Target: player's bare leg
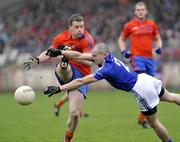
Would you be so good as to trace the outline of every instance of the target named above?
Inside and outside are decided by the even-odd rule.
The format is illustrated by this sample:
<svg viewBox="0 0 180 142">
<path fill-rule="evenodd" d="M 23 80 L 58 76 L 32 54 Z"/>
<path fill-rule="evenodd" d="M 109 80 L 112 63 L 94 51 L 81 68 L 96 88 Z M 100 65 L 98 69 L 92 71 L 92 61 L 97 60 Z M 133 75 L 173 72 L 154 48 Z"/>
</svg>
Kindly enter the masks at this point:
<svg viewBox="0 0 180 142">
<path fill-rule="evenodd" d="M 56 70 L 57 75 L 58 73 L 59 79 L 60 77 L 62 81 L 63 79 L 63 82 L 67 83 L 72 77 L 73 74 L 70 66 L 68 64 L 66 68 L 62 68 L 61 66 L 61 62 L 57 65 Z M 61 98 L 61 100 L 54 105 L 54 112 L 57 117 L 59 114 L 59 109 L 62 105 L 64 103 L 68 100 L 68 98 L 67 94 Z"/>
<path fill-rule="evenodd" d="M 161 123 L 158 119 L 157 116 L 157 114 L 155 114 L 151 115 L 145 116 L 147 121 L 148 121 L 149 124 L 154 130 L 158 136 L 162 141 L 163 142 L 172 142 L 172 140 L 170 138 L 166 129 Z"/>
<path fill-rule="evenodd" d="M 61 99 L 56 102 L 54 106 L 54 112 L 55 116 L 59 116 L 60 110 L 64 103 L 66 103 L 68 101 L 68 97 L 67 93 L 61 97 Z M 83 111 L 81 107 L 80 113 L 80 117 L 86 117 L 84 118 L 89 117 L 89 114 Z"/>
<path fill-rule="evenodd" d="M 61 62 L 57 65 L 56 70 L 56 72 L 63 82 L 66 83 L 71 79 L 73 74 L 70 66 L 67 64 L 67 67 L 63 68 L 62 67 L 62 62 Z M 61 99 L 60 101 L 56 102 L 56 104 L 54 106 L 54 114 L 57 116 L 59 116 L 59 110 L 62 105 L 67 101 L 68 101 L 68 97 L 66 93 Z"/>
<path fill-rule="evenodd" d="M 160 138 L 163 142 L 172 142 L 172 140 L 170 138 L 166 129 L 160 122 L 157 117 L 157 114 L 153 114 L 155 115 L 146 116 L 146 118 L 150 125 L 155 131 L 156 133 Z M 172 93 L 171 93 L 166 90 L 165 90 L 164 94 L 160 97 L 160 100 L 163 101 L 174 103 L 178 105 L 180 105 L 180 94 Z"/>
<path fill-rule="evenodd" d="M 163 96 L 160 97 L 160 100 L 163 101 L 174 103 L 178 105 L 180 105 L 180 94 L 172 93 L 171 93 L 166 90 L 165 91 L 163 95 Z"/>
<path fill-rule="evenodd" d="M 68 96 L 69 98 L 69 115 L 67 129 L 65 136 L 65 138 L 64 142 L 70 142 L 71 138 L 72 140 L 73 134 L 78 124 L 81 113 L 81 109 L 84 98 L 82 94 L 77 90 L 73 90 L 71 91 L 70 91 Z"/>
<path fill-rule="evenodd" d="M 60 64 L 59 64 L 56 69 L 56 74 L 57 72 L 59 76 L 65 83 L 67 82 L 71 79 L 73 74 L 71 70 L 71 68 L 68 64 L 67 68 L 62 68 Z M 68 101 L 68 97 L 67 93 L 63 96 L 62 97 L 59 101 L 58 100 L 54 106 L 54 114 L 57 116 L 59 116 L 59 110 L 62 105 L 66 102 Z M 87 117 L 90 115 L 82 111 L 82 108 L 81 110 L 81 117 Z"/>
<path fill-rule="evenodd" d="M 72 77 L 73 73 L 70 66 L 68 65 L 66 69 L 62 69 L 60 65 L 61 64 L 58 64 L 56 70 L 56 72 L 61 79 L 62 80 L 63 80 L 65 84 L 66 82 L 67 84 L 68 80 L 69 82 Z"/>
<path fill-rule="evenodd" d="M 82 94 L 77 90 L 71 90 L 73 91 L 69 91 L 68 97 L 69 103 L 69 115 L 66 133 L 65 132 L 65 137 L 64 142 L 70 142 L 71 138 L 72 140 L 73 134 L 78 124 L 79 119 L 81 114 L 81 109 L 84 98 Z M 59 64 L 56 69 L 56 71 L 61 79 L 66 83 L 67 82 L 71 79 L 73 74 L 70 66 L 68 64 L 68 66 L 65 70 L 63 67 L 63 70 Z"/>
</svg>

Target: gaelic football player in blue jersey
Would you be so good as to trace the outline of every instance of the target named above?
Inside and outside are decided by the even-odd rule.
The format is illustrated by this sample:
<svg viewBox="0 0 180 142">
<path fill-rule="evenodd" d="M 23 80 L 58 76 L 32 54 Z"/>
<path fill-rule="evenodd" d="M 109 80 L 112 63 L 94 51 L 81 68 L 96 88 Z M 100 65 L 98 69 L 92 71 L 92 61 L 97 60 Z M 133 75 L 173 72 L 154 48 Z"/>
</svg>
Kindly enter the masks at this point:
<svg viewBox="0 0 180 142">
<path fill-rule="evenodd" d="M 148 122 L 160 139 L 164 142 L 172 142 L 172 141 L 168 133 L 166 128 L 162 125 L 158 118 L 157 113 L 157 106 L 160 100 L 173 103 L 180 105 L 180 95 L 178 94 L 168 92 L 162 85 L 161 81 L 151 76 L 144 73 L 138 74 L 130 70 L 123 62 L 119 60 L 111 54 L 107 45 L 103 43 L 99 43 L 93 48 L 92 53 L 79 53 L 75 51 L 62 51 L 59 53 L 69 58 L 87 59 L 92 60 L 99 66 L 99 69 L 93 73 L 82 78 L 76 79 L 64 85 L 58 87 L 54 86 L 49 86 L 44 90 L 44 94 L 51 96 L 62 91 L 65 91 L 74 89 L 85 84 L 92 83 L 104 79 L 110 83 L 114 87 L 125 91 L 132 92 L 136 98 L 139 105 L 140 110 L 145 116 Z M 48 55 L 52 55 L 54 51 L 49 51 Z"/>
</svg>

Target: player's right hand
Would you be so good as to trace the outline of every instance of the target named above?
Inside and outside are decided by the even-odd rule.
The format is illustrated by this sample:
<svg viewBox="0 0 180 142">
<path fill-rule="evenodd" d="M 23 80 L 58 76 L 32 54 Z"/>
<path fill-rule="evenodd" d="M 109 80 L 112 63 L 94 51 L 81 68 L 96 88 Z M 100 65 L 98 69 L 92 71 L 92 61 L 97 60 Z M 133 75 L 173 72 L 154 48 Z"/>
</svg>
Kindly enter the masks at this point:
<svg viewBox="0 0 180 142">
<path fill-rule="evenodd" d="M 62 53 L 60 49 L 50 48 L 49 48 L 46 53 L 46 55 L 50 56 L 51 57 L 56 57 L 62 54 Z"/>
<path fill-rule="evenodd" d="M 60 87 L 52 86 L 48 86 L 48 87 L 44 89 L 44 94 L 47 95 L 49 96 L 47 97 L 51 97 L 51 96 L 60 92 L 61 92 Z"/>
<path fill-rule="evenodd" d="M 127 58 L 127 59 L 131 57 L 131 53 L 128 51 L 125 50 L 120 53 L 124 56 L 123 57 Z"/>
<path fill-rule="evenodd" d="M 30 59 L 23 63 L 24 70 L 25 69 L 30 70 L 30 69 L 38 64 L 39 64 L 39 58 L 31 56 Z"/>
</svg>

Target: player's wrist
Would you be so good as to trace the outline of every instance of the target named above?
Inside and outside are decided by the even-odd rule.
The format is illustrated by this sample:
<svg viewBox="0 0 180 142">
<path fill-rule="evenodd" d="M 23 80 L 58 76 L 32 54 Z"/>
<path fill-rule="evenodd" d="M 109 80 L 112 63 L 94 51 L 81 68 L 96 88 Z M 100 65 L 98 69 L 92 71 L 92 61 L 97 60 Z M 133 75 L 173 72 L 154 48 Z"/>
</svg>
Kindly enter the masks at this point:
<svg viewBox="0 0 180 142">
<path fill-rule="evenodd" d="M 62 50 L 58 49 L 57 53 L 59 54 L 57 55 L 62 55 Z"/>
<path fill-rule="evenodd" d="M 122 53 L 121 54 L 126 58 L 130 58 L 131 57 L 131 53 L 129 51 L 125 50 L 124 50 L 120 52 Z"/>
<path fill-rule="evenodd" d="M 162 47 L 157 47 L 155 50 L 155 51 L 157 54 L 161 54 L 162 52 Z"/>
<path fill-rule="evenodd" d="M 33 57 L 36 59 L 38 65 L 40 63 L 40 59 L 37 57 Z"/>
<path fill-rule="evenodd" d="M 57 87 L 57 92 L 61 92 L 61 90 L 62 92 L 61 87 Z"/>
</svg>

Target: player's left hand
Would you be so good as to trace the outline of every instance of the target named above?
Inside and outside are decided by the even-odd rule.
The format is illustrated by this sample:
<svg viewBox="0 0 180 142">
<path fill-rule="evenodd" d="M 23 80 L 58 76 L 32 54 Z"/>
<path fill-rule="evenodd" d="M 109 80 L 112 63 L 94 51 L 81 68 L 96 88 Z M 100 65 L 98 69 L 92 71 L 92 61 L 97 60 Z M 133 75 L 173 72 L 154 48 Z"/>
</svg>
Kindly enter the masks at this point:
<svg viewBox="0 0 180 142">
<path fill-rule="evenodd" d="M 39 58 L 32 56 L 31 55 L 30 59 L 23 63 L 24 70 L 25 69 L 30 70 L 30 69 L 38 64 L 39 64 Z"/>
<path fill-rule="evenodd" d="M 47 97 L 51 97 L 51 96 L 60 92 L 61 92 L 60 87 L 52 86 L 48 86 L 48 87 L 44 89 L 44 94 L 47 95 L 49 96 Z"/>
<path fill-rule="evenodd" d="M 51 57 L 56 57 L 60 55 L 62 55 L 62 53 L 60 49 L 49 48 L 46 53 L 46 55 L 50 56 Z"/>
<path fill-rule="evenodd" d="M 156 54 L 161 54 L 162 52 L 162 48 L 158 47 L 160 48 L 156 48 L 155 50 Z"/>
</svg>

